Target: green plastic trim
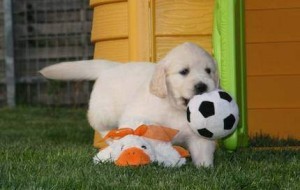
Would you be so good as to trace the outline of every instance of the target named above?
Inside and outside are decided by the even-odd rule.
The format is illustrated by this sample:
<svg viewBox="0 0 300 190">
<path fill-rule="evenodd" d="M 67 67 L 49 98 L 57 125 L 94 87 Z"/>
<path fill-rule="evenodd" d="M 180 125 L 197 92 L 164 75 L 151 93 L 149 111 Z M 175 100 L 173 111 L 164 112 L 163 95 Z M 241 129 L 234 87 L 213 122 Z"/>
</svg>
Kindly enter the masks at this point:
<svg viewBox="0 0 300 190">
<path fill-rule="evenodd" d="M 212 38 L 213 46 L 213 54 L 219 66 L 220 86 L 227 91 L 236 99 L 240 109 L 240 121 L 236 131 L 228 137 L 222 140 L 221 145 L 229 150 L 235 150 L 239 147 L 244 147 L 248 145 L 247 118 L 246 91 L 246 76 L 245 47 L 244 24 L 244 0 L 216 0 L 214 15 L 213 40 Z"/>
</svg>

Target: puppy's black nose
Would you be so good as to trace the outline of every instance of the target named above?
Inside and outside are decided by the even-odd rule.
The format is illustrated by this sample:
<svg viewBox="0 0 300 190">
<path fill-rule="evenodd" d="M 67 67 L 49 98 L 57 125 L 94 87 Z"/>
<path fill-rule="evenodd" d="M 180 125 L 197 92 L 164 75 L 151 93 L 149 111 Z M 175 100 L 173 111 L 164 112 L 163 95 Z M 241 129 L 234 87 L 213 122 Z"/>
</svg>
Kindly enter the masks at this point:
<svg viewBox="0 0 300 190">
<path fill-rule="evenodd" d="M 207 85 L 201 82 L 200 82 L 198 83 L 194 86 L 195 95 L 196 94 L 201 94 L 207 91 L 208 87 Z"/>
</svg>

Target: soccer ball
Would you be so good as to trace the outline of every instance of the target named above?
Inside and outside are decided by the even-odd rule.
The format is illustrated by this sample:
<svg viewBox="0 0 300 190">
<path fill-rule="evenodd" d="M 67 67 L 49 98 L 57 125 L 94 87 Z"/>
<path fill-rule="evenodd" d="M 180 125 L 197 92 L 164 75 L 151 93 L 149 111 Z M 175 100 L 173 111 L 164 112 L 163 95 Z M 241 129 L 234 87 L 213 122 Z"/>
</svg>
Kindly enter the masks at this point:
<svg viewBox="0 0 300 190">
<path fill-rule="evenodd" d="M 222 90 L 214 90 L 214 91 L 195 96 L 189 101 L 187 111 L 187 119 L 190 126 L 194 132 L 202 137 L 209 139 L 219 139 L 227 136 L 233 133 L 237 126 L 239 118 L 239 112 L 238 107 L 236 103 L 230 95 L 226 92 Z"/>
</svg>

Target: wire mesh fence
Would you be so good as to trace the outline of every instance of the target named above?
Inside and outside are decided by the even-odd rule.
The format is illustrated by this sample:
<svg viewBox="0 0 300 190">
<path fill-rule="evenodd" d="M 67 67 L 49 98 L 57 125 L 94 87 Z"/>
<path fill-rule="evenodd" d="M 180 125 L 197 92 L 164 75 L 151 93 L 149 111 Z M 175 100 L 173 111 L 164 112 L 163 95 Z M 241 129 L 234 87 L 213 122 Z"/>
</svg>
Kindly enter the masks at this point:
<svg viewBox="0 0 300 190">
<path fill-rule="evenodd" d="M 3 0 L 0 0 L 0 107 L 6 104 L 6 91 L 5 76 L 5 72 L 4 55 L 4 17 L 3 10 Z"/>
<path fill-rule="evenodd" d="M 89 0 L 12 0 L 13 11 L 14 51 L 15 67 L 16 89 L 16 96 L 17 104 L 45 104 L 74 105 L 87 103 L 90 90 L 90 84 L 86 82 L 64 82 L 48 81 L 44 79 L 39 75 L 38 71 L 44 67 L 55 63 L 74 60 L 91 59 L 93 52 L 93 47 L 90 41 L 90 37 L 92 14 L 88 4 Z M 2 67 L 0 67 L 0 78 L 2 75 Z"/>
</svg>

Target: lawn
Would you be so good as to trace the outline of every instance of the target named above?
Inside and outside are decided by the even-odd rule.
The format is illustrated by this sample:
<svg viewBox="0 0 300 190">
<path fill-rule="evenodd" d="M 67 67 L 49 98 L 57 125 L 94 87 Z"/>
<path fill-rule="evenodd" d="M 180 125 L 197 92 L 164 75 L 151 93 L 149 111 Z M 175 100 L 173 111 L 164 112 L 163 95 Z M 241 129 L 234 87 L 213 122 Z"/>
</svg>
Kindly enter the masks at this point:
<svg viewBox="0 0 300 190">
<path fill-rule="evenodd" d="M 154 164 L 147 166 L 135 168 L 120 168 L 110 164 L 93 165 L 92 158 L 96 151 L 92 146 L 93 132 L 86 121 L 84 109 L 50 108 L 38 108 L 20 107 L 12 110 L 5 108 L 0 110 L 0 189 L 273 189 L 300 189 L 300 150 L 265 150 L 243 149 L 232 153 L 222 150 L 216 150 L 215 168 L 195 168 L 190 161 L 184 166 L 180 168 L 165 168 Z M 267 146 L 277 144 L 284 144 L 299 145 L 299 141 L 290 141 L 286 142 L 263 138 L 255 138 L 250 142 L 254 145 Z"/>
</svg>

